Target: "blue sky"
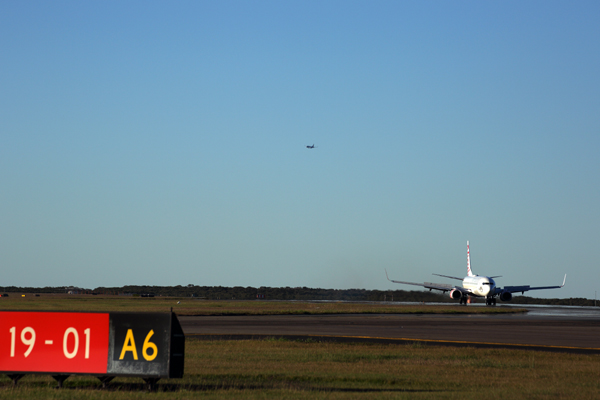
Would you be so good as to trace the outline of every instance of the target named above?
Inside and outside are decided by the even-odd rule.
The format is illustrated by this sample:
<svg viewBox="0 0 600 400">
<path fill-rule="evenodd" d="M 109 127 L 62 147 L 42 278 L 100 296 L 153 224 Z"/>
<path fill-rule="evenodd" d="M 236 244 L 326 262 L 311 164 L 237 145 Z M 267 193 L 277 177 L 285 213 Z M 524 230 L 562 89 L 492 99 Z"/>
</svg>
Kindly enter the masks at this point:
<svg viewBox="0 0 600 400">
<path fill-rule="evenodd" d="M 2 286 L 46 286 L 197 285 L 391 289 L 410 289 L 386 281 L 385 267 L 392 278 L 420 282 L 434 280 L 430 273 L 464 276 L 466 269 L 466 241 L 470 239 L 473 269 L 481 275 L 501 275 L 498 285 L 555 285 L 568 273 L 567 286 L 559 291 L 531 292 L 540 297 L 594 297 L 599 284 L 600 170 L 600 3 L 593 1 L 456 1 L 182 1 L 4 2 L 0 5 L 0 260 Z"/>
</svg>

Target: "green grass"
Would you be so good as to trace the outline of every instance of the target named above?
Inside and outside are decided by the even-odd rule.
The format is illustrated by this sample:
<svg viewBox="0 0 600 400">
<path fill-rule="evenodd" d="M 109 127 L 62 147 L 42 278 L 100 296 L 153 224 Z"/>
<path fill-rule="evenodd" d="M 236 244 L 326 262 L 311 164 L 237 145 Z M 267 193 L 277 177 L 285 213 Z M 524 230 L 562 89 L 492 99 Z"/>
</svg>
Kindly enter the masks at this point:
<svg viewBox="0 0 600 400">
<path fill-rule="evenodd" d="M 166 298 L 162 297 L 148 298 L 115 296 L 67 295 L 42 295 L 38 298 L 31 295 L 22 296 L 15 294 L 7 298 L 0 298 L 0 311 L 4 310 L 79 311 L 97 311 L 168 312 L 171 308 L 179 315 L 266 315 L 285 314 L 289 315 L 312 314 L 384 314 L 388 313 L 419 314 L 438 314 L 513 313 L 526 311 L 509 307 L 477 307 L 461 306 L 457 304 L 439 305 L 406 305 L 387 303 L 365 302 L 304 302 L 282 301 L 237 301 L 227 300 L 219 301 L 197 300 L 186 298 Z"/>
<path fill-rule="evenodd" d="M 0 399 L 135 399 L 142 398 L 173 399 L 203 398 L 212 399 L 327 399 L 366 398 L 370 399 L 407 398 L 464 399 L 497 398 L 526 399 L 596 398 L 600 388 L 600 358 L 596 356 L 571 355 L 514 350 L 496 350 L 436 347 L 420 344 L 400 345 L 321 343 L 315 340 L 293 341 L 278 339 L 259 341 L 204 341 L 190 337 L 186 342 L 186 365 L 184 379 L 160 380 L 157 393 L 147 393 L 140 378 L 116 378 L 107 389 L 101 389 L 98 379 L 88 376 L 73 376 L 66 380 L 64 389 L 57 390 L 55 381 L 48 375 L 26 375 L 14 389 L 8 377 L 0 377 Z M 264 301 L 207 301 L 184 298 L 127 298 L 115 296 L 70 296 L 50 295 L 20 297 L 0 298 L 0 310 L 99 311 L 167 312 L 172 308 L 178 315 L 231 315 L 371 313 L 490 313 L 523 311 L 509 308 L 414 305 L 409 306 L 386 303 L 324 303 Z"/>
<path fill-rule="evenodd" d="M 0 378 L 0 398 L 21 399 L 136 399 L 140 398 L 173 399 L 281 399 L 399 399 L 507 399 L 596 399 L 600 390 L 600 356 L 580 355 L 518 350 L 460 348 L 412 345 L 350 344 L 276 340 L 254 341 L 207 341 L 188 339 L 186 343 L 186 363 L 184 379 L 160 380 L 157 393 L 146 393 L 140 378 L 116 378 L 107 389 L 102 389 L 97 379 L 84 376 L 67 378 L 64 389 L 55 390 L 56 383 L 48 376 L 25 376 L 14 389 L 8 377 Z"/>
</svg>

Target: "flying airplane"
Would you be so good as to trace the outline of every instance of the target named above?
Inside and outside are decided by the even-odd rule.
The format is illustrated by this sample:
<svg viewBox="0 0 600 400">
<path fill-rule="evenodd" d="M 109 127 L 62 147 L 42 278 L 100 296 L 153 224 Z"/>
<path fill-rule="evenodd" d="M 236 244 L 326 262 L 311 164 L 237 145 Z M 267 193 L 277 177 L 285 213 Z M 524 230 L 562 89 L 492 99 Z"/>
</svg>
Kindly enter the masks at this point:
<svg viewBox="0 0 600 400">
<path fill-rule="evenodd" d="M 314 144 L 311 146 L 312 145 L 307 145 L 306 148 L 311 149 L 312 149 L 316 148 Z"/>
<path fill-rule="evenodd" d="M 561 286 L 532 287 L 528 285 L 516 286 L 506 286 L 503 288 L 497 287 L 493 278 L 497 278 L 501 276 L 495 276 L 491 277 L 475 275 L 471 269 L 469 243 L 467 240 L 467 276 L 463 278 L 436 274 L 434 275 L 462 281 L 462 286 L 453 286 L 449 284 L 426 283 L 417 283 L 393 280 L 389 279 L 386 272 L 386 276 L 389 281 L 396 283 L 420 286 L 432 290 L 439 290 L 444 293 L 449 291 L 449 296 L 454 300 L 460 300 L 460 304 L 467 304 L 469 297 L 486 297 L 486 305 L 496 305 L 496 300 L 497 296 L 502 302 L 509 302 L 512 298 L 512 293 L 529 291 L 530 290 L 554 289 L 561 288 L 565 285 L 566 279 L 566 273 Z"/>
</svg>

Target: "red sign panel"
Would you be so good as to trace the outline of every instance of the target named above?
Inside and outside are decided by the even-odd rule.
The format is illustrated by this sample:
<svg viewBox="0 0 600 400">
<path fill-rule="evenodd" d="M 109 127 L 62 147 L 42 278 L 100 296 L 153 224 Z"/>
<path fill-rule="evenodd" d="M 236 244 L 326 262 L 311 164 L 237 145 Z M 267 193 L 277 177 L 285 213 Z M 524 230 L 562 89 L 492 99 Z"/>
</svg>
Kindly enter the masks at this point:
<svg viewBox="0 0 600 400">
<path fill-rule="evenodd" d="M 72 373 L 95 374 L 106 374 L 109 343 L 109 313 L 23 312 L 2 312 L 0 320 L 0 371 L 27 372 L 53 372 L 68 371 Z"/>
</svg>

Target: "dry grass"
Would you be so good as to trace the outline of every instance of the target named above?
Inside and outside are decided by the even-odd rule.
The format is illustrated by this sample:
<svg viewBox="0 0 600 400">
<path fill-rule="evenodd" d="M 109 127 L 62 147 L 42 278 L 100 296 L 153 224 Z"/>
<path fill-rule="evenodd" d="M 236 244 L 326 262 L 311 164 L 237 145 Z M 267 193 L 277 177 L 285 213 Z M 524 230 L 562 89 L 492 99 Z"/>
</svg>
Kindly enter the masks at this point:
<svg viewBox="0 0 600 400">
<path fill-rule="evenodd" d="M 196 300 L 188 298 L 165 298 L 161 297 L 149 298 L 115 296 L 67 295 L 41 295 L 37 297 L 30 295 L 23 296 L 12 294 L 7 298 L 0 298 L 0 310 L 13 310 L 62 311 L 97 311 L 168 312 L 171 308 L 179 315 L 235 315 L 314 314 L 356 314 L 369 313 L 373 314 L 398 313 L 412 314 L 417 313 L 450 313 L 454 314 L 475 313 L 506 313 L 523 312 L 524 310 L 511 307 L 485 307 L 461 306 L 457 304 L 439 305 L 406 305 L 390 303 L 364 302 L 313 302 L 279 301 L 238 301 L 228 300 L 218 301 Z"/>
</svg>

